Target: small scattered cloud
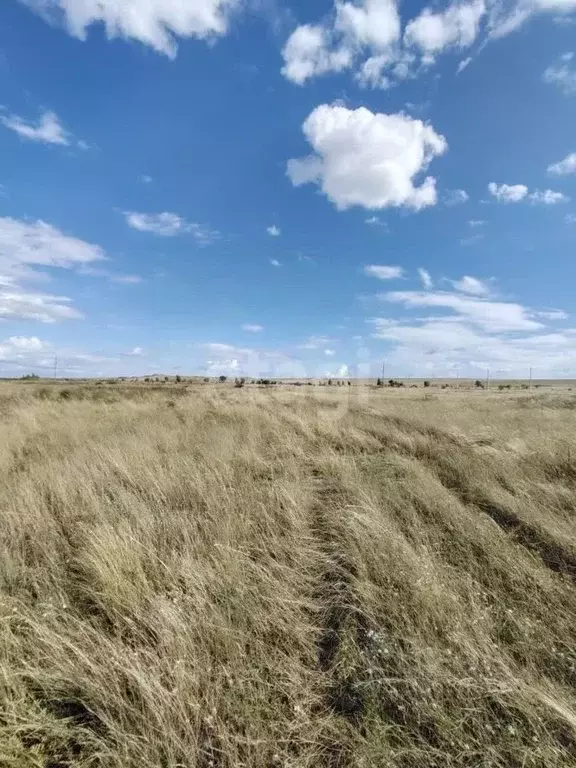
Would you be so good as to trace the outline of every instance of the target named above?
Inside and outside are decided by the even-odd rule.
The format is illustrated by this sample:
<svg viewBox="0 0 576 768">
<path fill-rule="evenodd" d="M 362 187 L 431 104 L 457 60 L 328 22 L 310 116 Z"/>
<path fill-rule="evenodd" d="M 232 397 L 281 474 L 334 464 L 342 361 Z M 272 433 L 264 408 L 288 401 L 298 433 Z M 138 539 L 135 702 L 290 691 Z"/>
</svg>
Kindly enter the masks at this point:
<svg viewBox="0 0 576 768">
<path fill-rule="evenodd" d="M 452 284 L 456 290 L 469 294 L 480 296 L 487 296 L 490 292 L 489 286 L 483 281 L 471 276 L 465 275 L 460 280 L 452 281 Z"/>
<path fill-rule="evenodd" d="M 543 74 L 542 78 L 545 83 L 556 86 L 566 95 L 571 95 L 576 94 L 576 68 L 571 63 L 575 55 L 571 52 L 563 55 L 553 64 L 546 68 Z"/>
<path fill-rule="evenodd" d="M 0 122 L 7 128 L 18 134 L 21 138 L 35 142 L 65 146 L 70 146 L 75 143 L 82 149 L 89 148 L 85 141 L 76 142 L 72 134 L 63 127 L 56 114 L 51 111 L 46 111 L 41 116 L 38 122 L 27 121 L 17 115 L 9 114 L 0 116 Z"/>
<path fill-rule="evenodd" d="M 273 258 L 269 260 L 270 264 L 275 267 L 279 267 L 281 266 L 281 262 L 276 259 Z"/>
<path fill-rule="evenodd" d="M 437 203 L 436 180 L 428 175 L 419 186 L 414 179 L 424 171 L 435 157 L 443 154 L 447 148 L 446 140 L 429 125 L 401 113 L 395 114 L 373 113 L 364 107 L 354 110 L 335 104 L 316 107 L 303 124 L 303 131 L 313 150 L 307 157 L 289 160 L 287 174 L 295 187 L 310 183 L 317 185 L 339 211 L 358 206 L 374 210 L 396 207 L 405 207 L 418 210 Z"/>
<path fill-rule="evenodd" d="M 576 174 L 576 152 L 567 155 L 565 158 L 558 162 L 550 165 L 547 169 L 549 173 L 559 176 L 563 176 L 572 174 Z"/>
<path fill-rule="evenodd" d="M 141 276 L 128 274 L 110 274 L 108 278 L 112 283 L 128 285 L 134 285 L 143 283 L 143 278 Z"/>
<path fill-rule="evenodd" d="M 364 273 L 368 276 L 377 278 L 381 280 L 400 279 L 403 275 L 403 269 L 398 266 L 372 265 L 368 265 L 364 267 Z"/>
<path fill-rule="evenodd" d="M 145 184 L 149 184 L 153 183 L 153 179 L 152 176 L 145 174 L 141 174 L 138 179 L 140 183 Z"/>
<path fill-rule="evenodd" d="M 387 229 L 387 224 L 378 217 L 376 216 L 372 216 L 365 219 L 365 223 L 371 226 Z"/>
<path fill-rule="evenodd" d="M 425 289 L 431 289 L 434 284 L 432 278 L 430 274 L 426 269 L 422 268 L 418 268 L 418 274 L 422 284 Z"/>
<path fill-rule="evenodd" d="M 456 74 L 458 75 L 463 71 L 470 65 L 472 61 L 472 57 L 468 57 L 460 61 L 457 67 Z"/>
<path fill-rule="evenodd" d="M 460 239 L 460 245 L 464 247 L 468 247 L 476 245 L 484 239 L 484 235 L 480 232 L 476 232 L 476 233 L 469 236 Z"/>
<path fill-rule="evenodd" d="M 242 330 L 243 330 L 250 333 L 257 333 L 261 332 L 265 329 L 262 325 L 256 324 L 251 324 L 247 323 L 242 325 Z"/>
<path fill-rule="evenodd" d="M 496 198 L 497 201 L 505 203 L 516 203 L 521 201 L 527 197 L 528 193 L 528 189 L 525 185 L 519 184 L 514 185 L 502 184 L 492 182 L 488 185 L 488 189 L 491 195 Z"/>
<path fill-rule="evenodd" d="M 565 320 L 569 318 L 569 315 L 565 311 L 556 309 L 546 310 L 538 311 L 534 313 L 537 317 L 544 319 L 553 321 L 558 320 Z"/>
<path fill-rule="evenodd" d="M 267 227 L 267 230 L 266 230 L 269 235 L 273 237 L 277 237 L 281 235 L 281 230 L 275 225 L 274 225 Z"/>
<path fill-rule="evenodd" d="M 515 185 L 499 184 L 492 182 L 488 187 L 490 193 L 498 202 L 507 203 L 517 203 L 526 200 L 534 204 L 551 205 L 567 202 L 570 199 L 562 193 L 551 190 L 536 190 L 530 194 L 527 186 L 520 184 Z"/>
<path fill-rule="evenodd" d="M 126 356 L 135 357 L 140 357 L 145 356 L 145 350 L 141 347 L 137 346 L 126 352 Z"/>
<path fill-rule="evenodd" d="M 569 225 L 573 225 L 576 224 L 576 214 L 572 213 L 571 214 L 567 214 L 565 217 L 565 223 Z"/>
<path fill-rule="evenodd" d="M 325 349 L 324 352 L 325 355 L 330 357 L 335 356 L 336 353 L 335 350 L 329 349 Z"/>
<path fill-rule="evenodd" d="M 444 205 L 451 207 L 459 205 L 466 203 L 469 199 L 469 195 L 465 190 L 461 189 L 457 189 L 449 191 L 445 194 L 444 201 Z"/>
<path fill-rule="evenodd" d="M 543 191 L 537 190 L 529 196 L 530 201 L 535 204 L 552 205 L 568 202 L 570 198 L 560 192 L 556 192 L 548 189 Z"/>
<path fill-rule="evenodd" d="M 200 245 L 209 245 L 220 237 L 220 232 L 210 230 L 195 222 L 189 222 L 177 214 L 169 212 L 155 213 L 142 213 L 124 210 L 123 214 L 128 225 L 132 228 L 142 232 L 147 232 L 163 237 L 172 237 L 187 234 L 191 234 Z"/>
<path fill-rule="evenodd" d="M 484 226 L 487 223 L 483 220 L 477 220 L 473 219 L 468 221 L 468 225 L 473 229 L 476 229 Z"/>
<path fill-rule="evenodd" d="M 312 350 L 316 350 L 324 347 L 328 347 L 334 343 L 334 339 L 331 339 L 325 336 L 310 336 L 303 344 L 299 345 L 299 349 Z"/>
</svg>

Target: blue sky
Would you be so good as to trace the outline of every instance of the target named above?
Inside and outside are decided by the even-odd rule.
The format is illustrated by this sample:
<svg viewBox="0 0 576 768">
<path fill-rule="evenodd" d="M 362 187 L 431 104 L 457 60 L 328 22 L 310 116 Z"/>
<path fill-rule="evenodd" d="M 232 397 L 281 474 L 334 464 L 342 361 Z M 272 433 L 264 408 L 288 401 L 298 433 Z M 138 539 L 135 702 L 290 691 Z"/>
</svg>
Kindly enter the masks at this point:
<svg viewBox="0 0 576 768">
<path fill-rule="evenodd" d="M 427 4 L 389 0 L 320 1 L 258 0 L 5 0 L 0 10 L 0 145 L 4 160 L 0 178 L 0 375 L 50 374 L 57 355 L 62 376 L 164 373 L 292 376 L 374 375 L 386 357 L 390 376 L 477 376 L 488 367 L 494 376 L 526 376 L 531 365 L 536 376 L 576 376 L 575 265 L 576 225 L 576 0 L 484 0 Z"/>
</svg>

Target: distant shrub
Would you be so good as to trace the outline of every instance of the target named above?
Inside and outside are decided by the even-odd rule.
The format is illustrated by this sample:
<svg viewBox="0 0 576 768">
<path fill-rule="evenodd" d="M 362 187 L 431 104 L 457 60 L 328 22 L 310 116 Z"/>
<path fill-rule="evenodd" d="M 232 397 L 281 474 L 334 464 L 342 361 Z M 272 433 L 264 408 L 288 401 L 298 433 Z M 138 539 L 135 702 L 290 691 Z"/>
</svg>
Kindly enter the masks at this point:
<svg viewBox="0 0 576 768">
<path fill-rule="evenodd" d="M 149 377 L 145 377 L 144 380 L 145 383 L 150 383 L 150 379 Z"/>
<path fill-rule="evenodd" d="M 475 383 L 475 387 L 477 388 L 484 389 L 485 387 L 484 383 L 482 381 L 478 380 L 476 380 Z"/>
<path fill-rule="evenodd" d="M 68 400 L 72 398 L 72 391 L 69 389 L 62 389 L 59 394 L 59 398 L 63 400 Z"/>
<path fill-rule="evenodd" d="M 329 379 L 327 383 L 329 387 L 330 386 L 334 383 L 333 382 L 332 379 Z"/>
<path fill-rule="evenodd" d="M 431 387 L 430 386 L 430 381 L 424 381 L 424 384 L 423 384 L 425 388 Z"/>
<path fill-rule="evenodd" d="M 382 387 L 383 385 L 383 380 L 379 378 L 377 380 L 377 387 Z"/>
<path fill-rule="evenodd" d="M 219 380 L 221 383 L 225 383 L 227 380 L 227 376 L 223 375 L 221 375 L 219 376 Z"/>
<path fill-rule="evenodd" d="M 210 382 L 210 378 L 208 377 L 204 377 L 203 380 L 204 383 L 208 383 Z"/>
<path fill-rule="evenodd" d="M 246 381 L 244 377 L 240 378 L 236 378 L 235 381 L 235 387 L 238 388 L 243 388 L 245 384 L 245 380 Z"/>
<path fill-rule="evenodd" d="M 32 381 L 39 380 L 40 376 L 36 374 L 26 374 L 21 377 L 21 380 L 26 381 Z"/>
<path fill-rule="evenodd" d="M 180 375 L 176 375 L 175 380 L 176 383 L 181 383 L 182 379 Z"/>
</svg>

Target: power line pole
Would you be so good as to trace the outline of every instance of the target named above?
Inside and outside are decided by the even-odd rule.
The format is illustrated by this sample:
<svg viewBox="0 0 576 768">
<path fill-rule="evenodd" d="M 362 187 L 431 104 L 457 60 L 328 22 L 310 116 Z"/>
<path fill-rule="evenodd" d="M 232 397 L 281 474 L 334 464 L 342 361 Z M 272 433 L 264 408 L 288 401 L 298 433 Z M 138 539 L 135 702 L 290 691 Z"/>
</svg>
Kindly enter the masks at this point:
<svg viewBox="0 0 576 768">
<path fill-rule="evenodd" d="M 533 371 L 532 367 L 530 367 L 529 380 L 529 390 L 533 389 L 532 388 L 532 379 Z"/>
<path fill-rule="evenodd" d="M 490 371 L 491 370 L 487 369 L 486 374 L 486 389 L 489 389 L 490 377 Z"/>
<path fill-rule="evenodd" d="M 382 382 L 384 383 L 385 378 L 386 360 L 386 359 L 383 360 L 382 369 Z"/>
<path fill-rule="evenodd" d="M 55 355 L 54 364 L 54 378 L 57 379 L 58 375 L 58 357 L 59 356 Z"/>
</svg>

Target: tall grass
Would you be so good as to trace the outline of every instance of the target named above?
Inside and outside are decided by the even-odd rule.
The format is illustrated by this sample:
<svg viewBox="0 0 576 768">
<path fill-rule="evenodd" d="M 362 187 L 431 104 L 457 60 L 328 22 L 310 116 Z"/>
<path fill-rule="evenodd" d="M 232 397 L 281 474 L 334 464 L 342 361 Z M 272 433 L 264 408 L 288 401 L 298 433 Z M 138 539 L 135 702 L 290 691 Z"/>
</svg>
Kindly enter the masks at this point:
<svg viewBox="0 0 576 768">
<path fill-rule="evenodd" d="M 542 396 L 371 391 L 360 399 L 354 388 L 322 392 L 220 388 L 75 388 L 7 385 L 0 394 L 0 765 L 10 768 L 237 768 L 459 767 L 536 768 L 576 765 L 576 461 L 576 411 L 567 395 Z"/>
</svg>

